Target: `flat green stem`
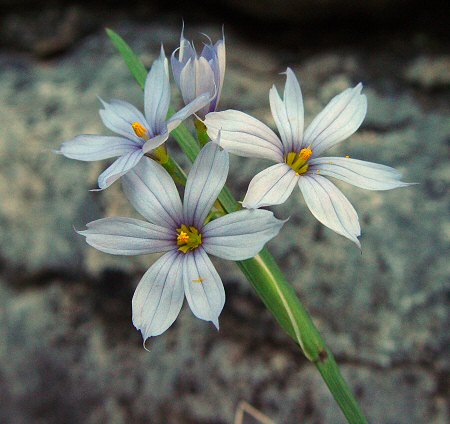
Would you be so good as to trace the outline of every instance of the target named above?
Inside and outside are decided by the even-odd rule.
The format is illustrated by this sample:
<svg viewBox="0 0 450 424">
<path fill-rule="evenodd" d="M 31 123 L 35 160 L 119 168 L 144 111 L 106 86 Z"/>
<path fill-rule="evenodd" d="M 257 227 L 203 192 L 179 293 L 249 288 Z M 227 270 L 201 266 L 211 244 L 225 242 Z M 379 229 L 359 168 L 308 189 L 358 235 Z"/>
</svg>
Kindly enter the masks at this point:
<svg viewBox="0 0 450 424">
<path fill-rule="evenodd" d="M 185 173 L 181 167 L 179 166 L 177 162 L 170 157 L 169 156 L 168 161 L 161 165 L 169 172 L 169 173 L 174 179 L 176 183 L 181 184 L 179 185 L 185 186 L 186 181 L 187 177 Z"/>
<path fill-rule="evenodd" d="M 366 424 L 367 422 L 355 398 L 342 376 L 334 358 L 314 324 L 311 318 L 297 296 L 294 289 L 287 281 L 283 273 L 268 250 L 264 248 L 258 255 L 250 259 L 237 262 L 239 267 L 252 285 L 264 303 L 274 316 L 281 326 L 300 347 L 308 359 L 314 363 L 342 411 L 350 424 Z M 143 89 L 147 72 L 139 58 L 119 35 L 111 30 L 107 30 L 108 35 L 122 56 L 139 84 Z M 200 145 L 185 127 L 181 124 L 172 134 L 190 161 L 194 161 L 200 150 L 200 146 L 206 141 L 199 136 Z M 240 209 L 240 205 L 233 197 L 230 191 L 225 187 L 220 194 L 218 200 L 227 214 Z M 186 177 L 181 168 L 171 158 L 163 165 L 175 179 L 184 182 Z"/>
<path fill-rule="evenodd" d="M 286 280 L 273 257 L 265 247 L 256 257 L 236 263 L 250 282 L 267 307 L 272 313 L 282 327 L 299 345 L 307 358 L 315 364 L 336 401 L 349 422 L 353 424 L 363 424 L 367 422 L 357 402 L 345 381 L 333 356 L 309 315 L 297 296 L 294 289 Z"/>
</svg>

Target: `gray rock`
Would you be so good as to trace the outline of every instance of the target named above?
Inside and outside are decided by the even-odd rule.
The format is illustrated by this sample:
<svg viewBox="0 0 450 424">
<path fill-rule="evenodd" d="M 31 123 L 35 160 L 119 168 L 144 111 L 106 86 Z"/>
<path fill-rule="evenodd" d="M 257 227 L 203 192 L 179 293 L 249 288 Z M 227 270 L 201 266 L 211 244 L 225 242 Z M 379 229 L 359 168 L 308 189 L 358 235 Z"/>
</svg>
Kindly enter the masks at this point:
<svg viewBox="0 0 450 424">
<path fill-rule="evenodd" d="M 442 56 L 434 57 L 420 57 L 414 60 L 409 64 L 404 73 L 405 79 L 409 82 L 428 89 L 448 87 L 450 84 L 450 58 L 447 54 Z"/>
<path fill-rule="evenodd" d="M 277 332 L 271 324 L 261 337 L 248 322 L 237 322 L 237 317 L 225 311 L 220 335 L 210 326 L 193 318 L 189 311 L 185 309 L 170 332 L 149 343 L 150 353 L 142 349 L 139 337 L 132 329 L 124 307 L 129 300 L 108 295 L 108 291 L 123 290 L 123 281 L 111 286 L 107 281 L 72 281 L 70 285 L 50 278 L 42 287 L 29 287 L 17 292 L 0 283 L 2 343 L 0 351 L 0 366 L 2 405 L 0 417 L 4 423 L 110 423 L 149 422 L 156 423 L 231 422 L 238 403 L 244 399 L 277 422 L 290 423 L 345 423 L 344 419 L 312 364 L 306 363 L 292 344 L 271 337 Z M 393 368 L 379 369 L 363 362 L 345 364 L 341 369 L 363 405 L 370 422 L 390 423 L 431 422 L 440 423 L 445 421 L 444 394 L 439 392 L 439 378 L 437 374 L 418 365 L 404 363 Z M 253 299 L 246 302 L 255 312 L 262 313 L 262 308 Z M 239 294 L 232 290 L 229 302 L 233 306 L 240 301 Z"/>
<path fill-rule="evenodd" d="M 45 5 L 40 5 L 39 14 L 32 8 L 24 6 L 25 11 L 21 13 L 5 13 L 0 18 L 0 38 L 3 44 L 9 45 L 15 49 L 25 50 L 33 53 L 38 57 L 50 57 L 68 50 L 81 38 L 98 25 L 98 21 L 96 15 L 88 13 L 86 9 L 80 6 L 75 5 L 58 7 L 45 7 Z"/>
</svg>

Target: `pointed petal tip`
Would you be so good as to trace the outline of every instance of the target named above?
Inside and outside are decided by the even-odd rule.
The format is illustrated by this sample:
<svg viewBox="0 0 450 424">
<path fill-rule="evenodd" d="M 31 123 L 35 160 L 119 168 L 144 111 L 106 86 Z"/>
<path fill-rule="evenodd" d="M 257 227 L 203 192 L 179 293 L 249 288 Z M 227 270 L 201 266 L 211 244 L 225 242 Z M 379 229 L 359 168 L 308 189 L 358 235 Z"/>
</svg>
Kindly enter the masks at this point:
<svg viewBox="0 0 450 424">
<path fill-rule="evenodd" d="M 398 181 L 398 186 L 393 188 L 402 188 L 412 186 L 418 185 L 421 183 L 417 182 L 413 182 L 409 183 L 409 182 Z"/>
<path fill-rule="evenodd" d="M 86 237 L 86 234 L 88 230 L 78 230 L 74 227 L 76 226 L 72 226 L 73 230 L 78 234 L 83 236 Z"/>
<path fill-rule="evenodd" d="M 212 37 L 209 37 L 206 33 L 200 32 L 200 34 L 207 38 L 210 44 L 208 45 L 213 46 L 213 44 L 211 38 Z M 208 44 L 204 43 L 202 44 L 206 45 Z"/>
<path fill-rule="evenodd" d="M 148 340 L 151 337 L 147 336 L 147 338 L 142 331 L 141 329 L 141 333 L 143 337 L 143 346 L 144 350 L 145 350 L 150 353 L 152 352 L 147 348 L 146 344 Z"/>
<path fill-rule="evenodd" d="M 286 71 L 284 72 L 287 76 L 289 74 L 294 75 L 294 73 L 292 69 L 293 68 L 287 67 Z"/>
<path fill-rule="evenodd" d="M 219 326 L 219 322 L 218 317 L 211 319 L 211 321 L 216 328 L 218 332 L 220 330 Z"/>
<path fill-rule="evenodd" d="M 273 84 L 269 91 L 269 96 L 271 95 L 275 95 L 279 96 L 277 88 L 275 84 Z"/>
<path fill-rule="evenodd" d="M 362 249 L 360 240 L 356 237 L 354 237 L 356 238 L 351 240 L 356 244 L 359 249 L 362 255 Z"/>
<path fill-rule="evenodd" d="M 291 218 L 290 214 L 286 219 L 282 219 L 276 218 L 274 215 L 274 217 L 281 225 L 281 226 L 283 225 L 291 219 Z"/>
<path fill-rule="evenodd" d="M 147 334 L 147 333 L 144 328 L 141 327 L 140 324 L 135 321 L 134 316 L 132 320 L 133 325 L 141 334 L 143 340 L 142 341 L 143 348 L 148 352 L 150 352 L 150 351 L 147 347 L 147 343 L 152 336 L 151 334 Z"/>
<path fill-rule="evenodd" d="M 106 104 L 107 104 L 101 97 L 97 95 L 96 98 L 97 96 L 97 98 L 101 103 L 104 108 L 106 108 Z"/>
<path fill-rule="evenodd" d="M 291 69 L 293 68 L 287 67 L 285 71 L 280 72 L 279 75 L 284 75 L 289 76 L 287 75 L 295 76 L 295 74 L 293 70 Z"/>
<path fill-rule="evenodd" d="M 181 46 L 179 46 L 172 52 L 171 56 L 172 68 L 173 66 L 173 62 L 178 61 L 176 62 L 180 63 L 179 57 L 178 60 L 175 56 L 177 52 L 181 49 Z"/>
</svg>

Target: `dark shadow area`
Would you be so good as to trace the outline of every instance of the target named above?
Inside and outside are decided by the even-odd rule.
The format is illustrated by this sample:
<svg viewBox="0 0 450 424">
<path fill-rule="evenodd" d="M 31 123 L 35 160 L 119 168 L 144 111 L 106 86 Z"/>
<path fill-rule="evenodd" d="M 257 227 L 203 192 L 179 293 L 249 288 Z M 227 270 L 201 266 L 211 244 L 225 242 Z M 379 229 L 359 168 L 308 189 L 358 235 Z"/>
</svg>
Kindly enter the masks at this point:
<svg viewBox="0 0 450 424">
<path fill-rule="evenodd" d="M 89 33 L 123 20 L 130 20 L 139 23 L 180 24 L 183 19 L 186 23 L 224 25 L 256 45 L 263 46 L 270 42 L 271 47 L 284 48 L 306 52 L 324 49 L 335 49 L 343 46 L 366 47 L 382 49 L 399 39 L 407 39 L 411 41 L 398 46 L 396 53 L 403 54 L 421 44 L 431 51 L 441 49 L 449 40 L 448 24 L 445 12 L 445 1 L 433 0 L 425 5 L 419 1 L 383 1 L 378 6 L 376 2 L 348 2 L 342 1 L 318 3 L 308 1 L 264 2 L 258 6 L 258 2 L 247 2 L 223 1 L 211 3 L 203 0 L 188 6 L 185 2 L 135 1 L 123 2 L 110 0 L 105 2 L 71 1 L 53 1 L 40 2 L 23 0 L 15 2 L 0 2 L 0 44 L 3 48 L 29 51 L 39 57 L 51 57 L 62 53 L 73 46 L 78 40 Z"/>
</svg>

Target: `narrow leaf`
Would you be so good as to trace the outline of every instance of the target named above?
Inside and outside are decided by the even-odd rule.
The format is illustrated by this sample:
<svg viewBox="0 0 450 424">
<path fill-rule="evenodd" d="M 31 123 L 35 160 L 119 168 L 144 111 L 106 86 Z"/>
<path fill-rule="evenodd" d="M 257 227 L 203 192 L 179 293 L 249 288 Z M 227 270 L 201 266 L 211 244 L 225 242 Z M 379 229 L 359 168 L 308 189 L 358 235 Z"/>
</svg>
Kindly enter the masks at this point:
<svg viewBox="0 0 450 424">
<path fill-rule="evenodd" d="M 122 37 L 112 30 L 106 27 L 106 32 L 110 39 L 121 55 L 131 72 L 142 89 L 144 89 L 146 77 L 147 77 L 147 71 L 144 65 L 141 60 L 133 51 L 128 44 L 124 41 Z"/>
</svg>

